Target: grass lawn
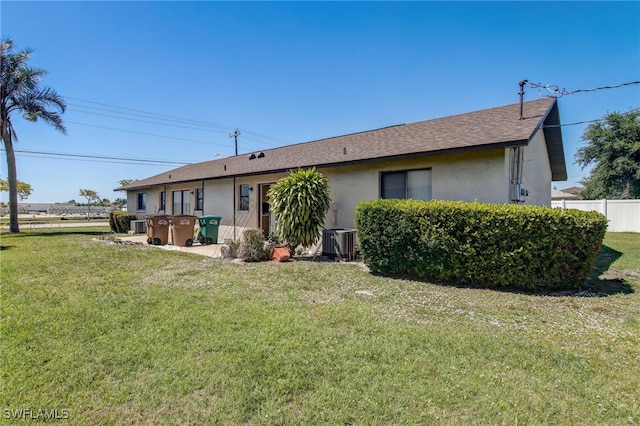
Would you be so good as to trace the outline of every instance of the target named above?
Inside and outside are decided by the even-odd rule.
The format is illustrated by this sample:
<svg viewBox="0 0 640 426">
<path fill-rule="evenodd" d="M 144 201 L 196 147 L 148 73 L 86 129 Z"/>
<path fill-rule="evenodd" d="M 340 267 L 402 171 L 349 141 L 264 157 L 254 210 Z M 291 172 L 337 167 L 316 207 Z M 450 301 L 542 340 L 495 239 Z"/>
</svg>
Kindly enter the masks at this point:
<svg viewBox="0 0 640 426">
<path fill-rule="evenodd" d="M 243 264 L 154 248 L 95 241 L 103 230 L 95 228 L 28 230 L 19 235 L 1 234 L 0 352 L 2 421 L 14 423 L 17 418 L 65 417 L 73 424 L 528 424 L 640 424 L 640 234 L 608 234 L 595 269 L 607 280 L 594 279 L 578 292 L 547 295 L 442 286 L 426 282 L 372 275 L 358 263 L 323 263 L 307 262 Z"/>
</svg>

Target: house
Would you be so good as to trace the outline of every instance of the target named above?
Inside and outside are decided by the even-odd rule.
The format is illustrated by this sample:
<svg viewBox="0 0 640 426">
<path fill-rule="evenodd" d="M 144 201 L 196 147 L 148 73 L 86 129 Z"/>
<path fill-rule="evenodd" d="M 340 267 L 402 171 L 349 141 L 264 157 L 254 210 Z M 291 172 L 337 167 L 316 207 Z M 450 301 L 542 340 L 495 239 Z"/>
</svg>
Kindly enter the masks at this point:
<svg viewBox="0 0 640 426">
<path fill-rule="evenodd" d="M 182 214 L 214 214 L 222 217 L 221 225 L 261 228 L 266 235 L 274 230 L 267 193 L 270 186 L 289 171 L 314 166 L 328 178 L 333 202 L 324 225 L 331 228 L 350 228 L 354 226 L 355 207 L 359 201 L 378 198 L 447 199 L 496 203 L 520 203 L 550 206 L 552 181 L 566 180 L 566 169 L 557 100 L 551 97 L 535 100 L 430 120 L 393 126 L 187 165 L 116 188 L 126 191 L 129 210 L 141 217 L 157 214 L 177 215 Z"/>
<path fill-rule="evenodd" d="M 579 187 L 573 186 L 575 187 L 571 187 L 563 189 L 560 191 L 573 195 L 574 197 L 575 198 L 580 198 L 580 196 L 584 189 L 583 187 Z"/>
<path fill-rule="evenodd" d="M 578 198 L 574 195 L 561 190 L 556 190 L 558 189 L 553 188 L 551 194 L 551 200 L 553 201 L 557 200 L 570 199 L 575 199 Z"/>
<path fill-rule="evenodd" d="M 555 188 L 552 189 L 551 197 L 552 201 L 563 200 L 575 200 L 580 199 L 580 195 L 585 188 L 579 187 L 570 187 L 564 189 L 558 190 Z"/>
</svg>

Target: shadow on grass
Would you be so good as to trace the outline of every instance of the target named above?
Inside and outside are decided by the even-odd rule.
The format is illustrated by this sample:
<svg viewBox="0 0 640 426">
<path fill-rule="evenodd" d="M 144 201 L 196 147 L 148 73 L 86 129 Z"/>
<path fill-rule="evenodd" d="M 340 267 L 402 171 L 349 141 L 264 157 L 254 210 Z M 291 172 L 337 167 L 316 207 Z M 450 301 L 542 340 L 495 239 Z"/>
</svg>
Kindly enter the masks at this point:
<svg viewBox="0 0 640 426">
<path fill-rule="evenodd" d="M 16 246 L 10 246 L 0 245 L 0 251 L 11 249 L 12 248 Z"/>
<path fill-rule="evenodd" d="M 576 288 L 566 289 L 539 289 L 533 290 L 516 287 L 486 287 L 460 283 L 449 283 L 430 278 L 421 278 L 405 275 L 399 275 L 383 274 L 371 271 L 372 275 L 421 282 L 447 287 L 491 290 L 499 292 L 523 294 L 533 296 L 570 297 L 606 297 L 618 294 L 630 294 L 635 292 L 634 288 L 628 283 L 623 274 L 616 274 L 609 267 L 624 254 L 603 244 L 599 253 L 592 267 L 592 273 L 582 285 Z"/>
</svg>

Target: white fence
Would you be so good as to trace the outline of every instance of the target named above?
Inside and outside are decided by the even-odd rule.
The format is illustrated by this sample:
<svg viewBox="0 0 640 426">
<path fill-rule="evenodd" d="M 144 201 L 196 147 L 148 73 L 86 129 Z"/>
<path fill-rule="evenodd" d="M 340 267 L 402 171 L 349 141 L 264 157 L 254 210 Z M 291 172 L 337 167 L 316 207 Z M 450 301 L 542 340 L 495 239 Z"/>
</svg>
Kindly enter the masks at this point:
<svg viewBox="0 0 640 426">
<path fill-rule="evenodd" d="M 636 232 L 640 233 L 640 200 L 560 200 L 551 202 L 551 206 L 555 208 L 569 208 L 587 211 L 596 211 L 605 215 L 609 221 L 608 232 Z"/>
</svg>

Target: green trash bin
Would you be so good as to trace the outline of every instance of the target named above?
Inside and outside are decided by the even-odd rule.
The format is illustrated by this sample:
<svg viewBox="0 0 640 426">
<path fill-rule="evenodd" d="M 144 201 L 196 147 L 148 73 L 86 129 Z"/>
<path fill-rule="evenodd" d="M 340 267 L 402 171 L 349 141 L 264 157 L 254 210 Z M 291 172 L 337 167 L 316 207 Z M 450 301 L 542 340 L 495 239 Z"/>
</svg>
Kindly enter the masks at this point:
<svg viewBox="0 0 640 426">
<path fill-rule="evenodd" d="M 218 231 L 220 223 L 222 217 L 215 215 L 205 215 L 198 217 L 199 225 L 199 230 L 198 241 L 202 244 L 217 244 L 218 240 Z"/>
</svg>

